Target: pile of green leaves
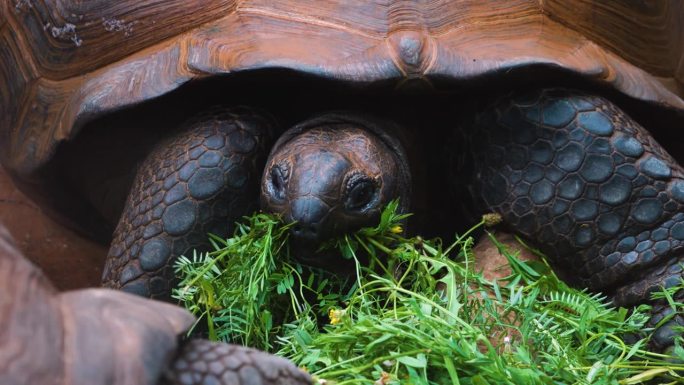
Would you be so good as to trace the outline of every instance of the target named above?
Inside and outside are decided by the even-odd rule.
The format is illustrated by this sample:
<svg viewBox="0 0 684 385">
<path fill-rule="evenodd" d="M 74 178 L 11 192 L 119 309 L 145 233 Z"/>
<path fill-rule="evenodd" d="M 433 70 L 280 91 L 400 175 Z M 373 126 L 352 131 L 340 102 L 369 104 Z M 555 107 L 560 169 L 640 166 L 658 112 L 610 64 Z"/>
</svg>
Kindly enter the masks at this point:
<svg viewBox="0 0 684 385">
<path fill-rule="evenodd" d="M 428 241 L 419 237 L 405 238 L 401 235 L 402 215 L 397 215 L 395 202 L 384 211 L 380 224 L 332 242 L 325 247 L 339 250 L 340 261 L 354 264 L 355 275 L 343 277 L 295 263 L 288 252 L 287 227 L 271 215 L 257 214 L 238 226 L 235 235 L 227 240 L 211 237 L 215 251 L 178 260 L 176 269 L 181 281 L 174 295 L 205 324 L 210 338 L 255 347 L 287 357 L 326 384 L 635 384 L 655 379 L 664 383 L 684 383 L 682 375 L 684 352 L 677 343 L 672 356 L 648 352 L 647 305 L 631 310 L 612 308 L 603 297 L 568 287 L 542 262 L 522 262 L 492 237 L 493 241 L 507 258 L 513 273 L 503 281 L 489 281 L 473 270 L 472 239 L 467 232 L 445 247 L 437 240 Z M 680 314 L 684 311 L 684 305 L 673 300 L 670 291 L 661 293 Z M 628 336 L 642 338 L 630 345 L 623 340 Z"/>
</svg>

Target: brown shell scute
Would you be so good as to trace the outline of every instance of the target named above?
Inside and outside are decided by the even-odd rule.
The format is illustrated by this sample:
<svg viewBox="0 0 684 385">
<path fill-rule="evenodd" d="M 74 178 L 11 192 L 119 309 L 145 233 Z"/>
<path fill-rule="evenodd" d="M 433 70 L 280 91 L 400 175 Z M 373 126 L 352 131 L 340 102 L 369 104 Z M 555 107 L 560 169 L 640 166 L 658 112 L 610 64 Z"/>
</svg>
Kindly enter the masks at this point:
<svg viewBox="0 0 684 385">
<path fill-rule="evenodd" d="M 570 3 L 560 0 L 456 0 L 449 2 L 314 0 L 230 0 L 62 1 L 5 1 L 0 6 L 0 80 L 4 81 L 0 96 L 0 160 L 11 172 L 28 176 L 50 160 L 58 143 L 75 135 L 83 124 L 99 115 L 168 93 L 190 79 L 260 68 L 287 68 L 324 77 L 366 82 L 410 78 L 446 78 L 458 81 L 529 65 L 543 65 L 565 69 L 638 99 L 682 109 L 684 70 L 684 6 L 680 0 L 659 0 L 636 2 L 581 0 Z"/>
<path fill-rule="evenodd" d="M 634 65 L 656 76 L 671 77 L 674 73 L 681 83 L 684 78 L 684 67 L 678 68 L 683 59 L 684 27 L 682 20 L 684 13 L 684 1 L 625 1 L 617 0 L 607 1 L 581 0 L 572 1 L 558 0 L 545 0 L 543 9 L 550 19 L 563 25 L 579 33 L 599 45 L 619 55 Z M 639 29 L 638 36 L 634 36 L 635 28 Z M 667 30 L 671 33 L 662 33 Z"/>
<path fill-rule="evenodd" d="M 232 0 L 166 0 L 120 1 L 95 0 L 87 1 L 39 1 L 25 0 L 18 2 L 8 17 L 10 28 L 17 30 L 26 40 L 26 48 L 34 59 L 41 75 L 50 79 L 59 80 L 83 74 L 126 57 L 146 47 L 232 12 L 236 2 Z"/>
<path fill-rule="evenodd" d="M 2 2 L 0 2 L 0 29 L 1 31 L 4 27 L 7 21 L 7 16 L 9 12 L 10 6 L 10 2 L 6 1 Z M 14 6 L 18 7 L 21 5 L 18 3 Z"/>
<path fill-rule="evenodd" d="M 17 32 L 6 26 L 0 33 L 0 85 L 0 132 L 0 146 L 9 144 L 16 140 L 20 135 L 17 131 L 21 114 L 26 105 L 30 103 L 29 94 L 38 77 L 33 67 L 30 57 L 23 58 L 20 54 L 22 48 L 18 41 Z M 3 148 L 3 154 L 0 154 L 0 161 L 4 162 L 8 161 L 10 148 Z"/>
</svg>

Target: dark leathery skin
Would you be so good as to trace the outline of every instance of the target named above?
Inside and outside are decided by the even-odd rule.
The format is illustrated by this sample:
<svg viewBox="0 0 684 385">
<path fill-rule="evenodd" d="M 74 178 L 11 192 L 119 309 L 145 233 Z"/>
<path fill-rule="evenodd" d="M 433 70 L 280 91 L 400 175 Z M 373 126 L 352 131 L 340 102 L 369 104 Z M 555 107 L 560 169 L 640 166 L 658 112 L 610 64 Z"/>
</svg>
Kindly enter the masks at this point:
<svg viewBox="0 0 684 385">
<path fill-rule="evenodd" d="M 291 231 L 295 241 L 315 245 L 334 236 L 376 223 L 383 208 L 393 199 L 398 198 L 408 204 L 410 191 L 410 178 L 405 156 L 400 144 L 387 142 L 382 125 L 361 117 L 330 115 L 313 119 L 294 127 L 283 134 L 269 156 L 262 179 L 261 192 L 261 207 L 266 211 L 280 213 L 286 222 L 296 222 Z M 354 205 L 354 191 L 363 184 L 367 187 L 364 204 Z"/>
<path fill-rule="evenodd" d="M 681 260 L 684 238 L 684 175 L 681 167 L 653 138 L 647 131 L 607 99 L 570 90 L 550 89 L 523 95 L 498 103 L 491 110 L 476 116 L 469 145 L 474 166 L 473 193 L 482 198 L 481 206 L 484 210 L 498 212 L 512 229 L 530 239 L 580 286 L 612 295 L 615 305 L 623 306 L 646 302 L 654 289 L 676 285 L 682 276 Z"/>
<path fill-rule="evenodd" d="M 254 384 L 267 385 L 309 385 L 313 383 L 311 377 L 306 373 L 300 370 L 288 360 L 250 348 L 201 340 L 191 340 L 183 347 L 159 384 L 178 385 L 250 385 Z"/>
<path fill-rule="evenodd" d="M 395 180 L 387 177 L 394 175 L 397 166 L 391 162 L 388 150 L 377 139 L 362 129 L 349 127 L 337 128 L 333 126 L 311 129 L 294 138 L 271 156 L 267 164 L 262 183 L 262 208 L 269 211 L 282 213 L 286 222 L 297 222 L 294 232 L 301 237 L 311 237 L 312 242 L 320 241 L 347 230 L 348 226 L 365 226 L 378 217 L 385 197 L 394 191 Z M 347 183 L 357 176 L 369 178 L 375 189 L 372 207 L 354 212 L 344 207 L 344 196 L 347 192 Z M 282 199 L 276 199 L 271 191 L 273 187 L 271 174 L 274 167 L 279 167 L 285 175 Z M 389 156 L 390 162 L 381 161 Z"/>
<path fill-rule="evenodd" d="M 183 131 L 158 145 L 140 166 L 121 218 L 115 231 L 103 275 L 104 286 L 158 299 L 169 299 L 173 280 L 172 262 L 177 257 L 208 246 L 208 233 L 225 236 L 231 232 L 234 221 L 256 210 L 258 202 L 259 179 L 270 143 L 271 133 L 274 123 L 264 115 L 245 108 L 215 108 L 198 116 L 188 123 Z"/>
</svg>

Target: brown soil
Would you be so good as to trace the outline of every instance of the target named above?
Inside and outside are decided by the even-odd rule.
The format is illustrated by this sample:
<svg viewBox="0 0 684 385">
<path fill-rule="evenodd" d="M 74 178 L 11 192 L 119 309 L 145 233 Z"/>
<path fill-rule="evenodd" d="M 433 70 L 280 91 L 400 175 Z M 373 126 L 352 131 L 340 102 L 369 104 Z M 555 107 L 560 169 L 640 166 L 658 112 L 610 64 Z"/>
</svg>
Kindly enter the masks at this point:
<svg viewBox="0 0 684 385">
<path fill-rule="evenodd" d="M 475 271 L 481 272 L 486 279 L 491 280 L 500 280 L 510 275 L 511 270 L 506 257 L 499 252 L 495 244 L 485 235 L 480 238 L 473 250 L 475 257 Z M 495 232 L 496 239 L 508 249 L 512 253 L 519 252 L 518 259 L 524 261 L 535 260 L 539 260 L 539 258 L 520 244 L 511 233 L 503 232 Z"/>
<path fill-rule="evenodd" d="M 15 187 L 10 178 L 0 167 L 0 220 L 9 230 L 21 252 L 29 259 L 40 267 L 60 290 L 66 290 L 99 285 L 102 268 L 107 251 L 106 247 L 84 238 L 64 227 L 45 215 L 40 208 L 33 203 Z"/>
</svg>

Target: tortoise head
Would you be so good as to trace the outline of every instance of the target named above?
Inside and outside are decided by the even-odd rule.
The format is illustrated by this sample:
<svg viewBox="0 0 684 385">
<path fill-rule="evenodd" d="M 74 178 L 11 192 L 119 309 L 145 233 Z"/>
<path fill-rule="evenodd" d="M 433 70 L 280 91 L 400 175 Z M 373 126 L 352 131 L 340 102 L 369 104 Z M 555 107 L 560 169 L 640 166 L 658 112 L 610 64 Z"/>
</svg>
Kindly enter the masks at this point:
<svg viewBox="0 0 684 385">
<path fill-rule="evenodd" d="M 385 122 L 381 123 L 371 119 L 341 114 L 329 114 L 306 121 L 292 128 L 283 134 L 273 148 L 265 167 L 261 187 L 261 205 L 264 210 L 282 215 L 285 222 L 294 222 L 291 233 L 297 245 L 315 246 L 320 242 L 340 234 L 376 224 L 384 207 L 393 199 L 399 198 L 403 208 L 408 206 L 410 191 L 410 176 L 407 159 L 399 140 L 394 135 L 393 126 Z"/>
</svg>

